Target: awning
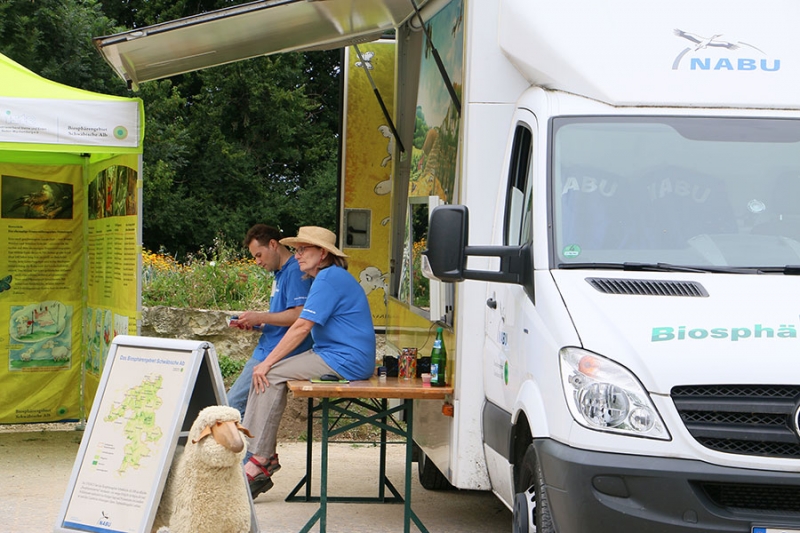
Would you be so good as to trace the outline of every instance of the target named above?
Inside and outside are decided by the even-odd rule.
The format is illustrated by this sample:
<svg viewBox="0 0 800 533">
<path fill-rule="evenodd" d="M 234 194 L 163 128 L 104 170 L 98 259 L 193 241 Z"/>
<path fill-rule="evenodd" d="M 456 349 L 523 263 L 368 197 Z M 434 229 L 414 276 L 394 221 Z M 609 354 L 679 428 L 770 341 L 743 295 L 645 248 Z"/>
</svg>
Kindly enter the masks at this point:
<svg viewBox="0 0 800 533">
<path fill-rule="evenodd" d="M 304 50 L 337 48 L 378 39 L 383 33 L 397 27 L 414 14 L 413 0 L 262 0 L 109 36 L 95 38 L 93 42 L 118 75 L 135 87 L 140 83 L 249 58 L 276 53 Z M 427 1 L 416 0 L 417 6 L 421 7 Z"/>
</svg>

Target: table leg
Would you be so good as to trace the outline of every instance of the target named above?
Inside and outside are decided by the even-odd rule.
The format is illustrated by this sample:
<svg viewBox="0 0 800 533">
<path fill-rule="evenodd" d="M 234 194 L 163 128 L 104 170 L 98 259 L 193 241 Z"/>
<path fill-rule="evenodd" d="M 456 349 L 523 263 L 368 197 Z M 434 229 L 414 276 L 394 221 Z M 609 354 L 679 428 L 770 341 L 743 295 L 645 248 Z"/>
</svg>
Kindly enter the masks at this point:
<svg viewBox="0 0 800 533">
<path fill-rule="evenodd" d="M 321 471 L 319 508 L 300 531 L 300 533 L 308 533 L 315 523 L 319 520 L 320 526 L 319 533 L 326 533 L 327 515 L 327 482 L 328 460 L 328 439 L 329 433 L 328 429 L 329 419 L 329 402 L 328 398 L 322 398 L 321 402 L 322 418 L 321 461 Z"/>
<path fill-rule="evenodd" d="M 307 502 L 312 501 L 311 490 L 313 459 L 313 427 L 314 399 L 309 397 L 307 405 L 307 437 L 306 441 L 307 445 L 306 456 L 306 472 L 303 477 L 290 492 L 285 499 L 286 502 L 298 501 L 303 501 Z M 296 495 L 303 486 L 305 486 L 305 498 L 295 496 Z"/>
<path fill-rule="evenodd" d="M 313 398 L 309 398 L 307 406 L 307 432 L 306 439 L 307 443 L 306 458 L 306 501 L 309 501 L 311 497 L 311 480 L 312 472 L 313 450 L 313 420 L 314 402 Z"/>
<path fill-rule="evenodd" d="M 421 533 L 429 533 L 412 508 L 411 502 L 413 451 L 413 399 L 404 400 L 406 415 L 406 450 L 405 473 L 404 531 L 404 533 L 410 533 L 410 526 L 412 520 Z"/>
<path fill-rule="evenodd" d="M 388 419 L 384 416 L 381 420 L 382 424 L 380 435 L 380 454 L 379 477 L 379 493 L 378 497 L 381 502 L 385 502 L 385 489 L 387 481 L 386 476 L 386 456 L 387 432 L 385 425 Z M 385 413 L 387 409 L 387 399 L 381 399 L 381 410 Z"/>
<path fill-rule="evenodd" d="M 321 462 L 320 499 L 320 533 L 326 533 L 327 511 L 327 492 L 328 470 L 329 420 L 329 398 L 322 398 L 322 439 Z"/>
</svg>

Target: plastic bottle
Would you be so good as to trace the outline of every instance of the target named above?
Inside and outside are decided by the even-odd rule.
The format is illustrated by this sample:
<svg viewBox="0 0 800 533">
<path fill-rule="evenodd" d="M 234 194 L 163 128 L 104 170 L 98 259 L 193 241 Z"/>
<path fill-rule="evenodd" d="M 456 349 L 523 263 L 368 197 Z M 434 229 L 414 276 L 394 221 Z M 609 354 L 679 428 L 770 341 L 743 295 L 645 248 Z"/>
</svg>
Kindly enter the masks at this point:
<svg viewBox="0 0 800 533">
<path fill-rule="evenodd" d="M 446 370 L 447 356 L 443 338 L 443 327 L 437 327 L 436 337 L 431 354 L 431 366 L 430 370 L 431 378 L 431 386 L 446 386 Z"/>
</svg>

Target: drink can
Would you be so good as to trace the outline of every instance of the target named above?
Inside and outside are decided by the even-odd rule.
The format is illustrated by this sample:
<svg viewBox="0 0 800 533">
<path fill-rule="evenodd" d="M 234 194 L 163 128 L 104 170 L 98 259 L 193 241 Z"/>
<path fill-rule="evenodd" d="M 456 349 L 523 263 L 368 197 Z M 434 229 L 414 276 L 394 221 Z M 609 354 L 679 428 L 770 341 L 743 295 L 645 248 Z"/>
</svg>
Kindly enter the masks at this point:
<svg viewBox="0 0 800 533">
<path fill-rule="evenodd" d="M 398 374 L 399 378 L 408 380 L 416 377 L 417 349 L 415 348 L 403 348 L 398 363 Z"/>
</svg>

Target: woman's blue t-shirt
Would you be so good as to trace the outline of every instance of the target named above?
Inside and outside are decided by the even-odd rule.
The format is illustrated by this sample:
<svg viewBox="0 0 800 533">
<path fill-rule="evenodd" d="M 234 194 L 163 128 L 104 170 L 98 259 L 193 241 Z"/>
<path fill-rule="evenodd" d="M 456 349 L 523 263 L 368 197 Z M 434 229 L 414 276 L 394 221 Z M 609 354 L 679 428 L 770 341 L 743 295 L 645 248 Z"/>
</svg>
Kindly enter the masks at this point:
<svg viewBox="0 0 800 533">
<path fill-rule="evenodd" d="M 313 338 L 313 350 L 334 370 L 345 379 L 352 380 L 368 379 L 375 371 L 375 335 L 371 312 L 366 295 L 362 287 L 348 271 L 340 267 L 332 266 L 320 271 L 315 277 L 300 317 L 315 323 L 310 334 Z"/>
</svg>

